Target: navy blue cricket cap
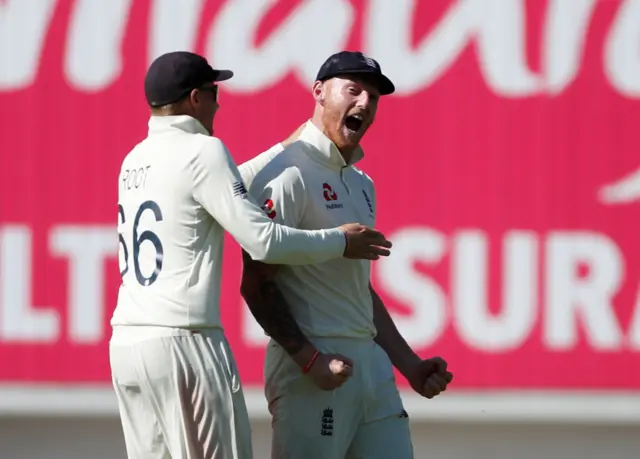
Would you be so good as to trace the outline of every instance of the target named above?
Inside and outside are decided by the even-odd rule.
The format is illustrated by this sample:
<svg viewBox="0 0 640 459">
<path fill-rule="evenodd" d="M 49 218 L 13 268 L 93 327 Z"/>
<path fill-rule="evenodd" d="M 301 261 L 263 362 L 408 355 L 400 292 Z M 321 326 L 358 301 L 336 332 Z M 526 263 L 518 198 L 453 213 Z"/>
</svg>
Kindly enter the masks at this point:
<svg viewBox="0 0 640 459">
<path fill-rule="evenodd" d="M 231 79 L 234 73 L 230 70 L 214 70 L 204 57 L 188 51 L 175 51 L 161 55 L 154 60 L 147 71 L 144 83 L 146 100 L 151 107 L 158 107 L 176 102 L 187 95 L 194 89 L 204 87 L 213 83 Z"/>
<path fill-rule="evenodd" d="M 352 51 L 341 51 L 330 56 L 322 65 L 315 80 L 324 81 L 334 77 L 353 75 L 359 75 L 366 76 L 373 81 L 379 90 L 381 95 L 385 95 L 392 94 L 395 90 L 395 86 L 388 77 L 383 74 L 379 63 L 375 60 L 367 56 L 360 52 Z"/>
</svg>

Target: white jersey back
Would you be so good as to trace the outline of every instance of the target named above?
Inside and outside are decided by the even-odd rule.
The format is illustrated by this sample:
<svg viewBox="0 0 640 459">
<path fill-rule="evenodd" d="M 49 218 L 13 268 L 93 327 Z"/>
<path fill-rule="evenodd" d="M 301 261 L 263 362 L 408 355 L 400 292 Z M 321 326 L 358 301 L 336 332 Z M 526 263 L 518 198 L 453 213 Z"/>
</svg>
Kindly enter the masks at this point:
<svg viewBox="0 0 640 459">
<path fill-rule="evenodd" d="M 122 282 L 112 324 L 161 325 L 181 327 L 188 327 L 198 324 L 218 325 L 216 307 L 203 307 L 207 302 L 212 306 L 218 304 L 218 291 L 215 279 L 221 268 L 214 262 L 222 250 L 221 227 L 196 201 L 192 193 L 193 177 L 189 152 L 198 150 L 199 137 L 181 135 L 177 132 L 149 137 L 135 147 L 123 161 L 119 178 L 118 200 L 119 206 L 120 267 Z M 187 141 L 194 145 L 184 145 Z M 183 149 L 185 154 L 178 153 Z"/>
<path fill-rule="evenodd" d="M 277 263 L 307 263 L 339 257 L 344 249 L 344 234 L 338 230 L 321 233 L 303 232 L 275 225 L 247 194 L 238 170 L 221 141 L 210 136 L 196 120 L 187 116 L 152 117 L 149 123 L 149 136 L 132 150 L 123 161 L 119 177 L 118 199 L 119 207 L 119 260 L 122 279 L 112 325 L 134 325 L 189 328 L 221 328 L 219 306 L 224 233 L 225 228 L 254 258 Z"/>
<path fill-rule="evenodd" d="M 257 157 L 252 164 L 243 164 L 239 168 L 245 183 L 250 184 L 249 191 L 274 221 L 297 228 L 314 229 L 331 227 L 353 221 L 373 227 L 375 223 L 375 193 L 373 181 L 363 172 L 352 165 L 347 165 L 334 144 L 309 121 L 296 142 L 275 156 L 266 154 Z M 278 273 L 276 283 L 290 306 L 293 315 L 301 329 L 309 337 L 373 337 L 376 333 L 373 321 L 372 297 L 369 290 L 370 262 L 366 260 L 336 259 L 303 266 L 282 265 Z M 354 162 L 362 158 L 363 152 L 359 148 L 354 155 Z"/>
</svg>

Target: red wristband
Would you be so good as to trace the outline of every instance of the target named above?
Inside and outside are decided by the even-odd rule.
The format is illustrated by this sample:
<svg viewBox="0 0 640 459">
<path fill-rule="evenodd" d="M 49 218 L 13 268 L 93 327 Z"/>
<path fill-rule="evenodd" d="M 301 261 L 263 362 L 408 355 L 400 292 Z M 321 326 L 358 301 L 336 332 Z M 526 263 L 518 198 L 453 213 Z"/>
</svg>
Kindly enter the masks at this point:
<svg viewBox="0 0 640 459">
<path fill-rule="evenodd" d="M 308 373 L 320 354 L 320 353 L 317 349 L 309 361 L 302 370 L 304 374 Z"/>
</svg>

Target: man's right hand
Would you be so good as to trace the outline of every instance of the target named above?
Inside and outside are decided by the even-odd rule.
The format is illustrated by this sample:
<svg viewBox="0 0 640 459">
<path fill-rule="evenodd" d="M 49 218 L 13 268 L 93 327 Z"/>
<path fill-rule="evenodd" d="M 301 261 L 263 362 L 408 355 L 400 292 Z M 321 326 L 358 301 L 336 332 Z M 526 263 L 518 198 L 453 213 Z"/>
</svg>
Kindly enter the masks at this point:
<svg viewBox="0 0 640 459">
<path fill-rule="evenodd" d="M 320 353 L 308 373 L 316 385 L 323 390 L 333 390 L 339 387 L 343 384 L 351 377 L 353 370 L 353 362 L 348 358 L 339 354 L 324 354 Z"/>
<path fill-rule="evenodd" d="M 353 223 L 343 225 L 339 228 L 345 232 L 347 239 L 347 244 L 343 255 L 345 258 L 356 259 L 376 260 L 383 256 L 389 256 L 392 245 L 385 237 L 382 233 L 378 231 L 357 223 Z"/>
</svg>

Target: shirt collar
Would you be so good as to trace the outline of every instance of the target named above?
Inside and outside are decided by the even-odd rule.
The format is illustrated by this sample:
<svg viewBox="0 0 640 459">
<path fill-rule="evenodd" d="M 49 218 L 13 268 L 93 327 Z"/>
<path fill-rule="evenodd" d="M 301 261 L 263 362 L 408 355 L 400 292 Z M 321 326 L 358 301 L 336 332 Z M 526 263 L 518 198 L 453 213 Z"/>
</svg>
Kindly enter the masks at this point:
<svg viewBox="0 0 640 459">
<path fill-rule="evenodd" d="M 188 115 L 183 115 L 161 116 L 152 115 L 149 120 L 148 124 L 149 128 L 149 134 L 163 132 L 173 128 L 181 130 L 188 133 L 210 135 L 210 134 L 200 122 L 194 118 Z"/>
<path fill-rule="evenodd" d="M 317 127 L 309 120 L 298 138 L 314 147 L 311 153 L 313 157 L 329 167 L 337 170 L 352 165 L 361 160 L 364 156 L 364 152 L 360 146 L 357 146 L 352 155 L 352 158 L 349 165 L 346 163 L 342 155 L 334 143 Z"/>
</svg>

